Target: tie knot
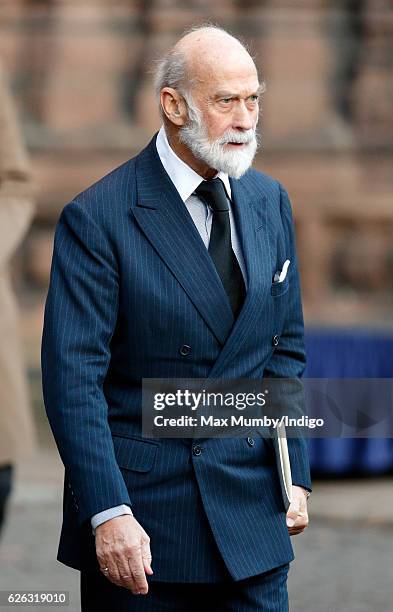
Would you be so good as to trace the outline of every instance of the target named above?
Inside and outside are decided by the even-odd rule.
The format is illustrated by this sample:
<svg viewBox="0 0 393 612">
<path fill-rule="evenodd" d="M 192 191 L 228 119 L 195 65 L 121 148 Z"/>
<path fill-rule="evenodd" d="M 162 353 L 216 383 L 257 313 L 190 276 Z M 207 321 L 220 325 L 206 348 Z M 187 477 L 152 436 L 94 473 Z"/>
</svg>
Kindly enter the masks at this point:
<svg viewBox="0 0 393 612">
<path fill-rule="evenodd" d="M 214 211 L 221 212 L 229 211 L 229 207 L 228 200 L 223 182 L 218 178 L 202 181 L 195 191 L 196 195 L 204 200 L 212 207 Z"/>
</svg>

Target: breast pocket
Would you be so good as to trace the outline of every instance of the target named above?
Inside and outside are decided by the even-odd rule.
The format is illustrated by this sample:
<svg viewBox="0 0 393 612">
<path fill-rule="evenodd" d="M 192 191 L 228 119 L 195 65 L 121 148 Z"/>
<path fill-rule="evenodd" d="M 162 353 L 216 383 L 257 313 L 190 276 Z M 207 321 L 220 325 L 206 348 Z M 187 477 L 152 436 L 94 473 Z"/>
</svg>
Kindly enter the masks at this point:
<svg viewBox="0 0 393 612">
<path fill-rule="evenodd" d="M 276 282 L 272 283 L 271 288 L 271 295 L 274 297 L 278 297 L 283 295 L 288 291 L 289 287 L 289 280 L 288 276 L 281 282 Z"/>
<path fill-rule="evenodd" d="M 120 468 L 137 472 L 147 473 L 152 469 L 155 462 L 159 444 L 151 441 L 143 440 L 138 438 L 128 437 L 112 434 L 116 459 Z"/>
</svg>

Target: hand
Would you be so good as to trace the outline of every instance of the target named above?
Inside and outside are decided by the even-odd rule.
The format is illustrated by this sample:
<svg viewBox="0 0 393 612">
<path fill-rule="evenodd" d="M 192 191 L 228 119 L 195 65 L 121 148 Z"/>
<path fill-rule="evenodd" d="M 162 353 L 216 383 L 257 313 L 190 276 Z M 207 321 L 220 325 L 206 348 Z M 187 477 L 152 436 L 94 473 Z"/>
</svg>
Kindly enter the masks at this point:
<svg viewBox="0 0 393 612">
<path fill-rule="evenodd" d="M 307 503 L 306 490 L 299 486 L 293 485 L 292 488 L 292 500 L 286 515 L 286 520 L 290 537 L 291 536 L 301 533 L 307 528 L 309 522 L 307 508 Z"/>
<path fill-rule="evenodd" d="M 129 589 L 135 594 L 146 594 L 148 590 L 148 585 L 145 574 L 153 574 L 151 567 L 152 556 L 150 550 L 150 538 L 132 515 L 122 515 L 113 518 L 99 525 L 95 531 L 95 537 L 96 553 L 100 568 L 108 579 L 115 584 Z M 103 570 L 108 567 L 108 571 Z"/>
</svg>

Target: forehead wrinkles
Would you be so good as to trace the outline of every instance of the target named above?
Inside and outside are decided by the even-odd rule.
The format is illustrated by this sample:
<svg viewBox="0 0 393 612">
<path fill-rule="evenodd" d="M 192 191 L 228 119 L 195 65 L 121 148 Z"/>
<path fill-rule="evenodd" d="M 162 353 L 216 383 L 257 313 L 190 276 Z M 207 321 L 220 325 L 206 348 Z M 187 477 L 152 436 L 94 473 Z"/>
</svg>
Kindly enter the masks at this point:
<svg viewBox="0 0 393 612">
<path fill-rule="evenodd" d="M 241 79 L 254 76 L 257 78 L 257 73 L 255 65 L 251 57 L 238 42 L 228 44 L 226 40 L 225 43 L 220 45 L 214 44 L 204 48 L 203 45 L 193 46 L 186 51 L 186 59 L 188 66 L 190 76 L 196 85 L 207 85 L 214 82 L 218 85 L 222 82 L 233 79 Z"/>
</svg>

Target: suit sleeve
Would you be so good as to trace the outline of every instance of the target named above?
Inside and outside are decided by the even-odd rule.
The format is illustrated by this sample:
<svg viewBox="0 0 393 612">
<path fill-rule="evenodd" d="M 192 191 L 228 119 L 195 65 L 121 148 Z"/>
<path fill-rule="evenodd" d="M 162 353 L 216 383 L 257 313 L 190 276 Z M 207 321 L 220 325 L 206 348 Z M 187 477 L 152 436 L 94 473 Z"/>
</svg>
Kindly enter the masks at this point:
<svg viewBox="0 0 393 612">
<path fill-rule="evenodd" d="M 280 377 L 294 379 L 301 379 L 306 363 L 304 336 L 304 326 L 296 248 L 293 217 L 290 200 L 287 192 L 279 182 L 281 216 L 286 238 L 289 259 L 291 263 L 288 270 L 289 280 L 289 289 L 287 299 L 287 314 L 278 344 L 265 368 L 264 376 L 269 377 Z M 292 481 L 294 485 L 302 486 L 311 491 L 311 483 L 307 444 L 305 439 L 301 437 L 288 437 L 287 441 L 291 467 Z"/>
<path fill-rule="evenodd" d="M 116 324 L 118 304 L 118 279 L 116 259 L 103 232 L 89 215 L 81 203 L 74 201 L 64 207 L 56 227 L 49 288 L 45 308 L 41 355 L 43 394 L 46 412 L 61 458 L 64 464 L 77 510 L 80 525 L 99 512 L 121 504 L 132 505 L 120 470 L 117 464 L 107 416 L 108 408 L 102 385 L 110 362 L 110 341 Z"/>
</svg>

